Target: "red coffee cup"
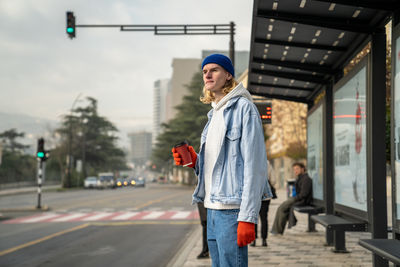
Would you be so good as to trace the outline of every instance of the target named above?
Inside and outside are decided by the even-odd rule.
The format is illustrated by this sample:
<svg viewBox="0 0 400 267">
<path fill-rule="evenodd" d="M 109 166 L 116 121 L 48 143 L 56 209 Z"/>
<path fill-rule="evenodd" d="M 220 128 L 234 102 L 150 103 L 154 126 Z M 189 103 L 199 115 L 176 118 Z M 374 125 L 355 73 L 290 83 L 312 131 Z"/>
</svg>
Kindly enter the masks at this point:
<svg viewBox="0 0 400 267">
<path fill-rule="evenodd" d="M 182 164 L 183 166 L 187 166 L 192 164 L 192 158 L 188 148 L 188 144 L 185 140 L 185 142 L 180 143 L 174 146 L 175 150 L 176 148 L 177 153 L 179 153 L 182 158 Z"/>
</svg>

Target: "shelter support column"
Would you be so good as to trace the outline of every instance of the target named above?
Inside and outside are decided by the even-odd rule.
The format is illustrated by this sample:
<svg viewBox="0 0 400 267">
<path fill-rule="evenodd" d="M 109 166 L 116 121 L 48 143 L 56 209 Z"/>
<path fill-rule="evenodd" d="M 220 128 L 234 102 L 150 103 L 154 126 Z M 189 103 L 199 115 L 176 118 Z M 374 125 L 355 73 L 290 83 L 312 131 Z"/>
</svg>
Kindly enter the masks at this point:
<svg viewBox="0 0 400 267">
<path fill-rule="evenodd" d="M 325 212 L 327 214 L 334 214 L 334 188 L 333 173 L 334 169 L 333 146 L 333 80 L 328 84 L 326 85 L 325 94 L 325 101 L 324 124 L 323 128 L 324 134 L 324 166 L 323 168 L 324 172 L 324 181 L 323 188 L 324 192 Z M 326 245 L 333 245 L 334 234 L 331 229 L 327 228 L 326 231 Z"/>
<path fill-rule="evenodd" d="M 387 208 L 386 185 L 386 145 L 385 141 L 386 117 L 386 36 L 384 28 L 378 28 L 372 35 L 371 45 L 370 70 L 370 77 L 367 96 L 368 101 L 367 118 L 368 122 L 367 131 L 368 148 L 367 159 L 368 195 L 368 204 L 369 228 L 373 238 L 387 238 Z M 373 266 L 388 266 L 387 261 L 377 255 L 373 255 Z"/>
</svg>

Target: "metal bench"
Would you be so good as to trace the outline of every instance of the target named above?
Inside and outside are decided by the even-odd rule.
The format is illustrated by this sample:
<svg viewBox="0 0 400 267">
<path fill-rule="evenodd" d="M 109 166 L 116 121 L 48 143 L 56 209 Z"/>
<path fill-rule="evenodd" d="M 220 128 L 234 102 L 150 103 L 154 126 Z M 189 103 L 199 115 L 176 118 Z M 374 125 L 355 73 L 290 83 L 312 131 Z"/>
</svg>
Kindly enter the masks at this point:
<svg viewBox="0 0 400 267">
<path fill-rule="evenodd" d="M 400 240 L 392 239 L 361 239 L 363 240 L 359 240 L 359 244 L 363 247 L 371 251 L 375 254 L 387 260 L 397 265 L 395 266 L 400 266 Z"/>
<path fill-rule="evenodd" d="M 334 247 L 333 251 L 337 253 L 348 253 L 345 246 L 345 233 L 350 231 L 355 232 L 362 232 L 367 230 L 367 223 L 363 221 L 359 221 L 354 219 L 349 219 L 341 217 L 334 215 L 312 215 L 311 218 L 314 222 L 319 223 L 328 229 L 332 230 L 334 235 L 333 239 L 334 243 Z"/>
<path fill-rule="evenodd" d="M 293 209 L 298 212 L 303 213 L 307 213 L 308 215 L 308 228 L 307 232 L 316 232 L 315 226 L 315 222 L 311 220 L 311 215 L 314 215 L 325 212 L 323 207 L 318 207 L 309 205 L 307 206 L 294 206 Z"/>
</svg>

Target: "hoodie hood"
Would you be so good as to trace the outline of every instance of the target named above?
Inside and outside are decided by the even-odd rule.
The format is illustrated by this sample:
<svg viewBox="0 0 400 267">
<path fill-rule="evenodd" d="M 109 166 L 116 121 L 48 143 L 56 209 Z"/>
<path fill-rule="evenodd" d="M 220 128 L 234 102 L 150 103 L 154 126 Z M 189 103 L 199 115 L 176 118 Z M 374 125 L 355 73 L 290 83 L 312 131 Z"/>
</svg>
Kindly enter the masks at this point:
<svg viewBox="0 0 400 267">
<path fill-rule="evenodd" d="M 218 110 L 223 106 L 231 99 L 238 96 L 242 96 L 248 99 L 252 102 L 253 102 L 252 97 L 248 91 L 243 85 L 242 83 L 239 83 L 236 87 L 221 99 L 218 103 L 212 102 L 212 104 L 211 104 L 214 109 L 214 110 Z"/>
</svg>

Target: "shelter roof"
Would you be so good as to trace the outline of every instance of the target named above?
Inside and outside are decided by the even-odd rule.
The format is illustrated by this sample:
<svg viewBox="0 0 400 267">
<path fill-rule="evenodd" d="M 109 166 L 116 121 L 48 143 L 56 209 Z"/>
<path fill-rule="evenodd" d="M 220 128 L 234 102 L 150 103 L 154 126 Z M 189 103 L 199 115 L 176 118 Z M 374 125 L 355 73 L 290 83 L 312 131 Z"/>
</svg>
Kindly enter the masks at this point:
<svg viewBox="0 0 400 267">
<path fill-rule="evenodd" d="M 248 88 L 251 94 L 272 98 L 307 103 L 311 102 L 321 89 L 336 76 L 341 75 L 343 68 L 366 42 L 373 32 L 381 30 L 387 22 L 391 11 L 400 8 L 400 1 L 393 0 L 256 0 L 254 1 L 248 82 Z"/>
</svg>

